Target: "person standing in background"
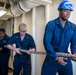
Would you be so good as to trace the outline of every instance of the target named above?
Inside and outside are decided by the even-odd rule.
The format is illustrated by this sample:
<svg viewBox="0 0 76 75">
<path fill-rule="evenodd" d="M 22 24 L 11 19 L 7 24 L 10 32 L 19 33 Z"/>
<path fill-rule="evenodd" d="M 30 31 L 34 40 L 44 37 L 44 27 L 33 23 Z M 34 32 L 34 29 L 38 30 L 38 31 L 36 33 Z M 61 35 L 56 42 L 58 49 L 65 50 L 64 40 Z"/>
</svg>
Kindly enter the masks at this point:
<svg viewBox="0 0 76 75">
<path fill-rule="evenodd" d="M 30 50 L 30 51 L 35 51 L 36 50 L 36 46 L 33 38 L 30 34 L 26 33 L 27 29 L 27 25 L 23 23 L 22 22 L 19 26 L 18 30 L 20 31 L 18 32 L 13 34 L 9 40 L 7 44 L 7 48 L 8 48 L 16 52 L 15 57 L 14 55 L 14 60 L 13 65 L 14 71 L 13 75 L 19 75 L 22 68 L 23 68 L 23 75 L 31 75 L 31 58 L 29 52 L 26 53 L 20 52 L 20 49 L 24 49 L 28 51 Z M 16 45 L 16 48 L 11 45 L 14 44 Z M 31 50 L 29 49 L 31 48 Z"/>
<path fill-rule="evenodd" d="M 53 20 L 48 22 L 45 29 L 44 38 L 44 46 L 47 54 L 44 61 L 42 68 L 42 70 L 41 75 L 56 75 L 57 71 L 58 73 L 58 75 L 73 75 L 72 63 L 70 58 L 67 58 L 67 59 L 63 57 L 58 57 L 56 54 L 56 52 L 59 52 L 68 53 L 68 47 L 70 43 L 70 45 L 71 53 L 73 54 L 71 58 L 72 58 L 73 61 L 76 61 L 76 25 L 69 21 L 68 20 L 72 11 L 73 11 L 73 5 L 70 1 L 66 0 L 62 1 L 64 2 L 61 2 L 58 8 L 59 13 L 59 17 Z"/>
<path fill-rule="evenodd" d="M 6 45 L 10 37 L 5 33 L 5 29 L 4 28 L 0 28 L 0 75 L 8 75 L 8 66 L 10 54 L 10 51 L 7 47 L 6 49 Z"/>
</svg>

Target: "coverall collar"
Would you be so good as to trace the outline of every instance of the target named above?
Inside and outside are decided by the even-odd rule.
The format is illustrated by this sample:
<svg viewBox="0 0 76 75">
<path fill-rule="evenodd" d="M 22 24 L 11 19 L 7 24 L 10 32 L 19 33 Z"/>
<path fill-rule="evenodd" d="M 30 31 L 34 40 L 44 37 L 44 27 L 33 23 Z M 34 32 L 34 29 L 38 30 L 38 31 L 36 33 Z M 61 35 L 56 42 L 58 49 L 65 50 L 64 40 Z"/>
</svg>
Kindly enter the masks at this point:
<svg viewBox="0 0 76 75">
<path fill-rule="evenodd" d="M 64 28 L 61 23 L 59 17 L 56 19 L 56 24 L 63 29 Z M 70 24 L 68 20 L 66 22 L 66 26 L 64 27 L 69 28 L 70 26 Z"/>
</svg>

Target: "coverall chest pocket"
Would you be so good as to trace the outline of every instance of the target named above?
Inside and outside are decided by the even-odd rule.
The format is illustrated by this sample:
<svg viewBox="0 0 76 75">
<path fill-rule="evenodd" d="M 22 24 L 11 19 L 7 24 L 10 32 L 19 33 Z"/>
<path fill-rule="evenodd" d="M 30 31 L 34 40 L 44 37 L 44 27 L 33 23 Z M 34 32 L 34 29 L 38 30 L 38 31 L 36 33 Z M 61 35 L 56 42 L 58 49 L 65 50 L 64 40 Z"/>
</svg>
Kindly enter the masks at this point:
<svg viewBox="0 0 76 75">
<path fill-rule="evenodd" d="M 53 37 L 52 41 L 53 39 L 53 44 L 56 45 L 60 44 L 59 43 L 60 38 L 59 34 L 54 34 Z"/>
<path fill-rule="evenodd" d="M 67 30 L 66 34 L 66 38 L 69 39 L 71 38 L 73 34 L 73 30 Z"/>
<path fill-rule="evenodd" d="M 28 47 L 30 43 L 31 42 L 27 39 L 26 41 L 25 39 L 23 43 L 25 47 Z"/>
</svg>

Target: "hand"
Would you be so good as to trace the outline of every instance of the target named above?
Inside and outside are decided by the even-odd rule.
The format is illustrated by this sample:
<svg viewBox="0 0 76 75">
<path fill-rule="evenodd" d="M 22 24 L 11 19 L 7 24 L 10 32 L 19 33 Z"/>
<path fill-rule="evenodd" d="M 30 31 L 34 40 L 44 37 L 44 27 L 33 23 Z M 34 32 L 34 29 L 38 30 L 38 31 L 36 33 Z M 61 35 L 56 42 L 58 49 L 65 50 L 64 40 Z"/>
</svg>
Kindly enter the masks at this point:
<svg viewBox="0 0 76 75">
<path fill-rule="evenodd" d="M 27 51 L 27 54 L 32 54 L 29 52 L 34 52 L 35 50 L 35 48 L 31 48 L 33 49 Z"/>
<path fill-rule="evenodd" d="M 72 60 L 76 62 L 76 53 L 72 55 L 71 58 Z"/>
<path fill-rule="evenodd" d="M 5 48 L 8 48 L 6 47 L 8 46 L 4 45 Z"/>
<path fill-rule="evenodd" d="M 67 63 L 63 61 L 68 59 L 63 57 L 58 57 L 57 62 L 62 65 L 65 66 Z"/>
<path fill-rule="evenodd" d="M 14 51 L 19 54 L 23 54 L 19 51 L 21 49 L 19 48 L 15 48 Z"/>
</svg>

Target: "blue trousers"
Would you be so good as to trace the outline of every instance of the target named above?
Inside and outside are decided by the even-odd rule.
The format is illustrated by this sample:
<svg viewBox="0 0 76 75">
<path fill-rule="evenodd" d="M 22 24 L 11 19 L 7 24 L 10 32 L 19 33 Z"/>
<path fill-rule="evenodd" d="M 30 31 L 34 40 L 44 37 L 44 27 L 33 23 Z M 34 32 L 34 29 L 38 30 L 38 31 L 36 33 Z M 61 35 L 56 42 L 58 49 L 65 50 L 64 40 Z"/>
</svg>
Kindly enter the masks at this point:
<svg viewBox="0 0 76 75">
<path fill-rule="evenodd" d="M 63 60 L 68 63 L 67 64 L 66 66 L 63 66 L 59 64 L 54 60 L 52 59 L 48 56 L 46 56 L 46 57 L 43 64 L 42 69 L 41 75 L 56 75 L 56 74 L 58 71 L 58 75 L 73 75 L 72 66 L 71 60 L 68 58 L 67 60 Z"/>
<path fill-rule="evenodd" d="M 14 59 L 13 68 L 14 66 L 14 71 L 13 75 L 19 75 L 22 68 L 23 68 L 23 75 L 31 75 L 31 62 L 30 57 L 28 57 L 21 55 L 15 55 Z"/>
<path fill-rule="evenodd" d="M 8 52 L 6 52 L 0 51 L 0 75 L 8 75 L 8 65 L 10 54 L 9 50 Z"/>
</svg>

